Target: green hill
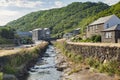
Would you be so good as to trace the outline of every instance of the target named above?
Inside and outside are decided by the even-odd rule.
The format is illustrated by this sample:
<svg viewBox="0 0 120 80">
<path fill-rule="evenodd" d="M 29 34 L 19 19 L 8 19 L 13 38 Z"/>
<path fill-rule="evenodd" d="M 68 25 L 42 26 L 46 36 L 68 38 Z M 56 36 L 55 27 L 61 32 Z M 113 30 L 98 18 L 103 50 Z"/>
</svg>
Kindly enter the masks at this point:
<svg viewBox="0 0 120 80">
<path fill-rule="evenodd" d="M 24 31 L 32 30 L 36 28 L 40 28 L 40 27 L 42 28 L 47 27 L 51 29 L 52 30 L 52 34 L 55 35 L 60 35 L 66 32 L 68 32 L 74 29 L 79 27 L 83 27 L 84 26 L 83 24 L 85 23 L 86 25 L 86 21 L 84 22 L 81 22 L 87 19 L 92 16 L 97 15 L 97 13 L 98 13 L 104 10 L 109 8 L 109 6 L 103 3 L 99 2 L 100 3 L 87 2 L 83 3 L 79 2 L 75 2 L 65 7 L 56 9 L 47 10 L 43 11 L 33 12 L 18 19 L 11 22 L 6 25 L 9 26 L 10 26 L 16 29 L 18 29 Z"/>
</svg>

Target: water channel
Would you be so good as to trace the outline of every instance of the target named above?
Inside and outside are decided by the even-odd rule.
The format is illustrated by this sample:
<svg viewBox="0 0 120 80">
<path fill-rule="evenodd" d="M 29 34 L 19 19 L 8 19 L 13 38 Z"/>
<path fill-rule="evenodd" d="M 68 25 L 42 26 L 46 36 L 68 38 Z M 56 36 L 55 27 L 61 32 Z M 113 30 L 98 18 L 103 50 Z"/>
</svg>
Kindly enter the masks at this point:
<svg viewBox="0 0 120 80">
<path fill-rule="evenodd" d="M 49 45 L 48 48 L 45 53 L 43 57 L 38 59 L 38 60 L 34 66 L 35 67 L 31 67 L 29 72 L 29 76 L 28 76 L 27 80 L 60 80 L 61 72 L 57 71 L 57 69 L 55 67 L 56 64 L 55 61 L 56 52 L 53 46 Z"/>
</svg>

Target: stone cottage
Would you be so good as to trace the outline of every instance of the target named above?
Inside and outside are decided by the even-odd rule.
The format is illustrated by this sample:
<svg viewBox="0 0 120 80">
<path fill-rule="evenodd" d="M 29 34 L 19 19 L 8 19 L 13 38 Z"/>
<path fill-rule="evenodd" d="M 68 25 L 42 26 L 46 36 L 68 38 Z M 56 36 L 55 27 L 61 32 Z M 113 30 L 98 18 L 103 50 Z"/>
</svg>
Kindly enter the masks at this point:
<svg viewBox="0 0 120 80">
<path fill-rule="evenodd" d="M 114 26 L 109 28 L 102 31 L 102 42 L 107 42 L 120 43 L 120 24 L 118 24 Z"/>
<path fill-rule="evenodd" d="M 87 38 L 89 38 L 93 36 L 94 35 L 101 35 L 102 39 L 105 37 L 105 35 L 103 35 L 107 29 L 108 29 L 115 26 L 115 25 L 120 24 L 120 19 L 115 15 L 109 15 L 111 16 L 102 17 L 92 23 L 87 26 L 87 33 L 86 34 Z M 106 37 L 104 40 L 101 41 L 103 42 L 107 42 L 105 41 Z M 113 41 L 107 41 L 110 42 L 115 42 Z M 113 35 L 110 33 L 109 33 L 109 34 Z M 114 31 L 116 31 L 115 29 Z M 102 33 L 103 33 L 103 34 L 102 35 Z"/>
<path fill-rule="evenodd" d="M 120 19 L 115 15 L 109 15 L 111 16 L 102 17 L 92 23 L 87 26 L 87 37 L 90 37 L 94 35 L 101 35 L 101 31 L 102 31 L 111 27 L 117 24 L 120 24 Z"/>
</svg>

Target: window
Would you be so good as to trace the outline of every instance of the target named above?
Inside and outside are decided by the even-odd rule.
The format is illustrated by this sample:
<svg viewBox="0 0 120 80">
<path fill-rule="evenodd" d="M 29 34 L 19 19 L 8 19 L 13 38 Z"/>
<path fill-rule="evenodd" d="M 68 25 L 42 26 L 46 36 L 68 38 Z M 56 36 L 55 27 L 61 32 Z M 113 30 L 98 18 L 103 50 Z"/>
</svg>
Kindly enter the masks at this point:
<svg viewBox="0 0 120 80">
<path fill-rule="evenodd" d="M 110 32 L 106 32 L 105 34 L 105 38 L 112 38 L 112 33 Z"/>
<path fill-rule="evenodd" d="M 109 28 L 109 24 L 107 24 L 107 28 Z"/>
</svg>

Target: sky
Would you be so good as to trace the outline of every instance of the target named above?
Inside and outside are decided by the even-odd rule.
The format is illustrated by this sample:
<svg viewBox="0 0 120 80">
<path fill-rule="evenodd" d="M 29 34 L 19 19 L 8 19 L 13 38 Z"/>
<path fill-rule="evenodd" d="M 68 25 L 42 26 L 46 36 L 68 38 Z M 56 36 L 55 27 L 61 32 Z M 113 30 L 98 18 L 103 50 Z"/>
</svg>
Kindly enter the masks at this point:
<svg viewBox="0 0 120 80">
<path fill-rule="evenodd" d="M 59 8 L 67 5 L 73 2 L 84 2 L 88 1 L 95 2 L 103 2 L 109 5 L 112 5 L 120 1 L 120 0 L 0 0 L 0 26 L 2 26 L 6 24 L 11 21 L 15 20 L 31 12 L 42 10 L 46 10 L 54 8 Z"/>
</svg>

